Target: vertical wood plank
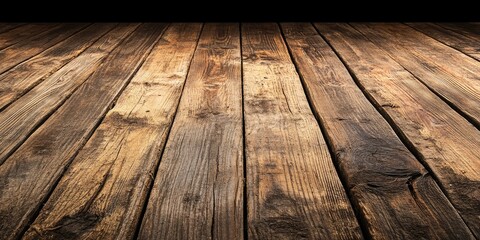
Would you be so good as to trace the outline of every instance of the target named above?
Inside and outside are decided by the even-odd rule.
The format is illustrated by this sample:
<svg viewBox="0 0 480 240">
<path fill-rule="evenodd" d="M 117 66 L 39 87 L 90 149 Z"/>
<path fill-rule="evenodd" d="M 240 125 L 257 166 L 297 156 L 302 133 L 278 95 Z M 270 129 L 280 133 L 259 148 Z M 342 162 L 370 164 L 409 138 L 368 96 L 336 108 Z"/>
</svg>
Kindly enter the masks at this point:
<svg viewBox="0 0 480 240">
<path fill-rule="evenodd" d="M 277 25 L 266 23 L 258 24 L 242 24 L 242 41 L 244 92 L 244 103 L 247 179 L 248 217 L 248 238 L 253 239 L 361 239 L 362 235 L 350 203 L 336 171 L 319 127 L 311 111 L 299 78 Z"/>
<path fill-rule="evenodd" d="M 139 239 L 243 239 L 243 158 L 241 72 L 239 25 L 231 23 L 219 24 L 207 23 L 204 27 L 193 58 L 177 113 L 161 161 L 142 224 Z"/>
</svg>

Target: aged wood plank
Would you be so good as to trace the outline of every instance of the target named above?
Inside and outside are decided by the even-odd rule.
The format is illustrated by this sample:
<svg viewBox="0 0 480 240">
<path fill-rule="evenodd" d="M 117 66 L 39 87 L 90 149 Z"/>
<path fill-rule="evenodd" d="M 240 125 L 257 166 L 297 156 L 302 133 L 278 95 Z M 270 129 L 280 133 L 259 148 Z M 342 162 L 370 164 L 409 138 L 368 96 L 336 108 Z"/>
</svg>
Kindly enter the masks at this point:
<svg viewBox="0 0 480 240">
<path fill-rule="evenodd" d="M 33 224 L 27 232 L 23 239 L 36 239 L 40 238 L 57 239 L 132 239 L 143 208 L 154 173 L 178 104 L 190 61 L 194 51 L 202 24 L 174 24 L 166 32 L 120 97 L 114 108 L 110 110 L 101 124 L 73 161 Z M 78 220 L 93 218 L 87 228 L 70 224 Z"/>
<path fill-rule="evenodd" d="M 469 36 L 466 36 L 449 29 L 440 26 L 432 23 L 406 23 L 410 26 L 441 42 L 462 52 L 480 61 L 480 39 L 476 39 Z"/>
<path fill-rule="evenodd" d="M 361 239 L 362 235 L 352 208 L 336 171 L 317 122 L 310 108 L 299 78 L 277 25 L 268 23 L 260 24 L 251 23 L 242 25 L 242 42 L 244 89 L 244 107 L 247 175 L 248 223 L 248 237 L 252 239 Z"/>
<path fill-rule="evenodd" d="M 27 24 L 29 25 L 24 25 L 1 33 L 0 36 L 0 50 L 8 47 L 14 44 L 35 36 L 36 35 L 49 29 L 56 27 L 59 24 Z"/>
<path fill-rule="evenodd" d="M 419 159 L 430 168 L 448 197 L 477 238 L 480 238 L 480 206 L 477 201 L 480 197 L 480 153 L 477 149 L 480 144 L 480 132 L 473 126 L 421 83 L 411 74 L 360 33 L 349 26 L 344 24 L 316 24 L 317 28 L 331 44 L 355 75 L 365 93 L 382 113 L 393 125 L 400 135 L 416 154 Z"/>
<path fill-rule="evenodd" d="M 0 33 L 6 32 L 21 26 L 25 24 L 23 23 L 1 23 L 0 26 Z"/>
<path fill-rule="evenodd" d="M 106 58 L 104 62 L 55 113 L 51 116 L 29 137 L 25 143 L 0 166 L 0 214 L 0 239 L 17 238 L 27 226 L 36 212 L 42 205 L 72 159 L 90 136 L 94 129 L 141 64 L 157 39 L 161 31 L 165 28 L 165 24 L 147 24 L 139 27 L 130 35 Z M 87 214 L 77 220 L 72 215 L 65 219 L 66 224 L 76 228 L 86 228 L 98 217 Z M 117 37 L 110 39 L 115 42 Z M 105 44 L 110 44 L 110 40 Z"/>
<path fill-rule="evenodd" d="M 160 164 L 144 217 L 139 235 L 139 239 L 243 239 L 243 157 L 241 69 L 239 24 L 205 24 L 193 58 L 177 113 Z"/>
<path fill-rule="evenodd" d="M 0 137 L 2 140 L 0 143 L 0 165 L 4 162 L 7 157 L 27 138 L 29 134 L 51 114 L 90 76 L 108 55 L 125 37 L 134 30 L 137 25 L 127 25 L 116 29 L 103 37 L 81 54 L 27 93 L 0 113 Z"/>
<path fill-rule="evenodd" d="M 0 75 L 0 111 L 25 93 L 39 83 L 55 72 L 71 60 L 79 55 L 95 42 L 98 39 L 115 26 L 115 24 L 108 24 L 102 23 L 92 25 L 34 57 L 26 61 L 21 63 L 8 71 Z"/>
<path fill-rule="evenodd" d="M 8 70 L 18 64 L 28 59 L 49 48 L 57 43 L 74 34 L 74 33 L 87 26 L 86 24 L 60 24 L 38 33 L 31 37 L 27 39 L 0 51 L 0 74 Z"/>
<path fill-rule="evenodd" d="M 461 34 L 475 39 L 480 40 L 480 23 L 478 22 L 474 22 L 468 23 L 462 22 L 464 23 L 435 23 L 438 25 L 447 29 L 452 30 Z"/>
<path fill-rule="evenodd" d="M 354 27 L 387 52 L 389 56 L 422 81 L 432 90 L 457 109 L 470 121 L 478 128 L 480 128 L 480 62 L 473 59 L 454 49 L 444 45 L 433 39 L 405 25 L 401 24 L 390 23 L 388 24 L 353 24 Z"/>
<path fill-rule="evenodd" d="M 353 201 L 360 212 L 369 236 L 375 239 L 446 239 L 455 237 L 461 239 L 472 238 L 472 235 L 456 211 L 429 174 L 402 143 L 388 123 L 368 100 L 357 86 L 345 67 L 325 41 L 317 33 L 312 25 L 307 23 L 281 25 L 294 60 L 304 83 L 305 89 L 315 113 L 323 126 L 340 170 L 343 175 Z"/>
</svg>

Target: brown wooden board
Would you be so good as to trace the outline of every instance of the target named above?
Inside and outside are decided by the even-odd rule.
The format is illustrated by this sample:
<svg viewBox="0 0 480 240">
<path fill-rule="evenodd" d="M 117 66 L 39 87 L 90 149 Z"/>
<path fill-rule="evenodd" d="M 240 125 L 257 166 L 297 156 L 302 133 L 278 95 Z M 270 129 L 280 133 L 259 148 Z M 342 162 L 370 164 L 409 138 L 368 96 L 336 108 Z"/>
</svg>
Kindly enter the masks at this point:
<svg viewBox="0 0 480 240">
<path fill-rule="evenodd" d="M 447 28 L 444 28 L 438 25 L 431 23 L 420 23 L 406 23 L 410 26 L 441 42 L 462 52 L 466 54 L 479 61 L 480 61 L 480 39 L 476 39 L 467 35 L 463 35 Z"/>
<path fill-rule="evenodd" d="M 344 189 L 336 171 L 320 129 L 310 108 L 299 77 L 291 60 L 277 24 L 265 23 L 242 24 L 242 45 L 244 92 L 244 108 L 245 126 L 248 217 L 248 238 L 256 239 L 362 239 L 362 234 L 360 228 Z"/>
<path fill-rule="evenodd" d="M 335 155 L 339 169 L 344 178 L 352 200 L 356 206 L 368 235 L 375 239 L 447 239 L 453 237 L 471 239 L 471 233 L 436 183 L 428 173 L 403 144 L 388 123 L 369 101 L 355 83 L 343 64 L 325 41 L 318 34 L 313 26 L 307 23 L 285 23 L 282 27 L 290 51 L 301 76 L 312 107 L 324 129 L 325 134 Z"/>
<path fill-rule="evenodd" d="M 116 24 L 106 24 L 102 23 L 92 25 L 63 41 L 32 58 L 23 62 L 6 72 L 0 75 L 0 111 L 24 94 L 39 83 L 55 72 L 71 60 L 79 55 L 95 42 L 108 31 L 113 28 Z"/>
<path fill-rule="evenodd" d="M 1 23 L 0 26 L 0 33 L 6 32 L 21 26 L 22 25 L 24 24 L 22 23 Z"/>
<path fill-rule="evenodd" d="M 152 52 L 120 97 L 114 108 L 109 111 L 105 118 L 89 140 L 79 153 L 61 180 L 24 238 L 29 239 L 47 238 L 52 239 L 68 238 L 87 239 L 131 239 L 134 235 L 151 183 L 156 168 L 179 101 L 189 64 L 195 48 L 202 24 L 173 24 L 164 34 Z M 68 224 L 80 219 L 90 217 L 94 220 L 86 228 Z"/>
<path fill-rule="evenodd" d="M 1 50 L 0 51 L 0 73 L 2 73 L 22 62 L 32 57 L 54 45 L 77 32 L 88 25 L 86 24 L 61 24 L 57 25 L 47 25 L 47 29 L 43 29 L 38 33 L 36 28 L 32 31 L 35 31 L 32 37 L 30 37 L 18 43 Z"/>
<path fill-rule="evenodd" d="M 480 153 L 477 148 L 480 144 L 480 132 L 460 115 L 426 87 L 416 78 L 360 33 L 348 25 L 344 24 L 316 24 L 317 29 L 327 40 L 351 70 L 357 80 L 359 85 L 370 100 L 394 128 L 404 141 L 417 156 L 431 171 L 453 205 L 458 211 L 475 236 L 480 238 L 480 206 L 477 201 L 480 197 Z M 464 234 L 452 238 L 470 238 Z M 412 184 L 423 184 L 423 181 L 413 181 Z M 449 227 L 461 229 L 461 224 Z M 456 214 L 450 213 L 447 217 L 454 218 Z M 413 194 L 424 194 L 415 191 L 413 187 Z M 434 210 L 441 211 L 439 206 Z M 433 211 L 426 208 L 423 211 Z M 446 229 L 445 224 L 442 229 Z"/>
<path fill-rule="evenodd" d="M 146 210 L 139 235 L 139 239 L 243 239 L 243 159 L 241 70 L 239 24 L 230 23 L 220 24 L 207 23 L 204 27 L 192 61 L 179 106 L 160 164 Z"/>
<path fill-rule="evenodd" d="M 0 50 L 1 50 L 15 44 L 33 37 L 43 32 L 58 26 L 58 24 L 29 24 L 21 26 L 5 31 L 0 34 Z"/>
<path fill-rule="evenodd" d="M 104 62 L 58 110 L 51 116 L 29 137 L 25 143 L 0 166 L 0 217 L 0 239 L 15 239 L 24 231 L 29 223 L 46 200 L 70 162 L 87 140 L 117 97 L 138 69 L 166 26 L 165 24 L 144 24 L 139 27 L 130 35 L 106 58 Z M 76 218 L 70 215 L 64 219 L 65 223 L 74 229 L 87 228 L 98 217 L 86 214 Z M 132 29 L 128 27 L 122 31 L 124 35 Z M 118 36 L 111 39 L 116 42 Z"/>
<path fill-rule="evenodd" d="M 474 22 L 466 23 L 468 22 L 456 23 L 449 23 L 443 22 L 445 23 L 435 23 L 438 25 L 444 28 L 452 30 L 461 34 L 475 39 L 480 40 L 480 23 L 478 22 Z"/>
<path fill-rule="evenodd" d="M 135 24 L 122 26 L 106 35 L 89 48 L 82 54 L 77 57 L 42 82 L 8 107 L 0 113 L 0 137 L 3 141 L 0 142 L 0 166 L 5 160 L 29 135 L 33 131 L 65 101 L 97 68 L 113 49 L 129 34 L 139 25 Z"/>
<path fill-rule="evenodd" d="M 478 128 L 480 128 L 480 62 L 473 59 L 460 52 L 437 41 L 403 24 L 390 23 L 386 24 L 379 23 L 373 24 L 363 23 L 361 24 L 353 24 L 354 27 L 386 52 L 392 58 L 426 85 L 443 99 L 456 109 Z"/>
</svg>

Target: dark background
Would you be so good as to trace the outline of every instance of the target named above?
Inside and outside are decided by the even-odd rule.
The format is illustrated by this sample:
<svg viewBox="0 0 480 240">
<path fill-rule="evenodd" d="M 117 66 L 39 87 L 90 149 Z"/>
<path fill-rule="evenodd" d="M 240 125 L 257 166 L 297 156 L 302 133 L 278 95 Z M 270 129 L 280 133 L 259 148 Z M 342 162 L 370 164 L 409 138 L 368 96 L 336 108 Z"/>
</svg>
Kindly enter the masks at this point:
<svg viewBox="0 0 480 240">
<path fill-rule="evenodd" d="M 99 1 L 70 1 L 59 4 L 40 1 L 30 3 L 21 1 L 9 1 L 7 6 L 4 2 L 0 16 L 0 21 L 121 21 L 270 21 L 480 21 L 480 13 L 478 9 L 472 6 L 465 1 L 451 1 L 447 3 L 422 1 L 386 1 L 382 2 L 342 0 L 324 1 L 290 1 L 283 3 L 276 1 L 198 1 L 192 2 L 179 0 L 167 1 L 145 1 L 109 2 L 97 0 Z"/>
</svg>

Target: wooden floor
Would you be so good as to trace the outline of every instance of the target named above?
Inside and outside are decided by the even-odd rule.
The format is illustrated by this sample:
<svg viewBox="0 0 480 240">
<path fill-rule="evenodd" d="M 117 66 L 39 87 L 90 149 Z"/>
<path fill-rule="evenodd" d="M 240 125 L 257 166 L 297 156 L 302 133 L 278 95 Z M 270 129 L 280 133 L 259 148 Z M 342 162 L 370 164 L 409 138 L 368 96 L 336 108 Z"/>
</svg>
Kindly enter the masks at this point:
<svg viewBox="0 0 480 240">
<path fill-rule="evenodd" d="M 259 23 L 37 24 L 0 23 L 0 239 L 393 239 L 480 239 L 480 23 L 313 23 Z"/>
</svg>

